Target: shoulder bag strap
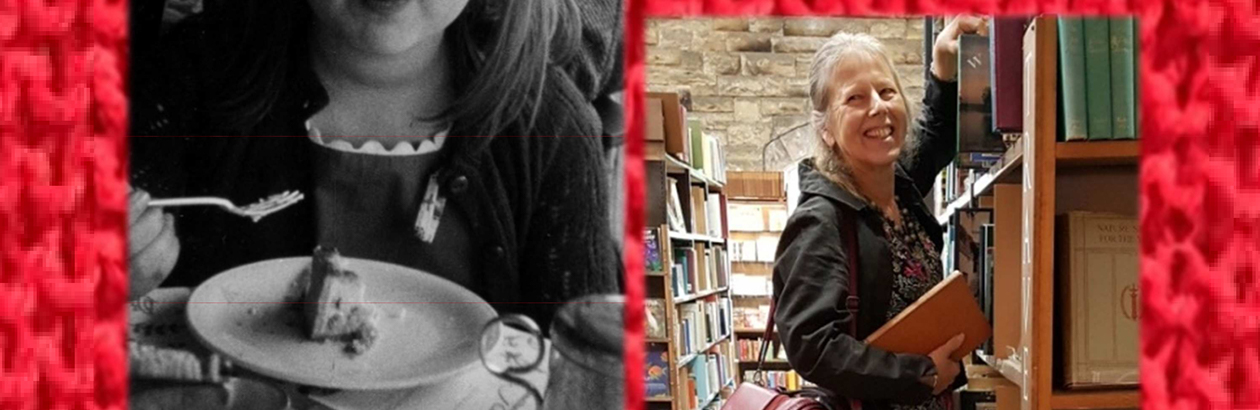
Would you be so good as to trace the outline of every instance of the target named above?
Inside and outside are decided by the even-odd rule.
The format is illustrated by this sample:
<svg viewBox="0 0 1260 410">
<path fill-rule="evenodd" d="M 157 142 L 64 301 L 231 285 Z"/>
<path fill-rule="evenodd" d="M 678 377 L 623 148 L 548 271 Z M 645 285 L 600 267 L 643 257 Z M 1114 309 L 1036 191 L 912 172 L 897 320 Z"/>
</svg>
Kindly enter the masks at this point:
<svg viewBox="0 0 1260 410">
<path fill-rule="evenodd" d="M 858 277 L 857 228 L 856 218 L 855 214 L 848 217 L 841 218 L 844 222 L 849 239 L 847 244 L 849 267 L 849 294 L 845 299 L 846 307 L 852 315 L 850 322 L 850 335 L 857 341 L 857 322 L 860 300 L 858 296 Z M 764 379 L 764 372 L 763 368 L 768 348 L 772 342 L 771 338 L 774 331 L 776 304 L 772 296 L 770 303 L 769 316 L 762 338 L 763 342 L 761 346 L 754 378 L 759 382 Z M 862 408 L 860 400 L 850 400 L 850 410 L 858 410 Z"/>
<path fill-rule="evenodd" d="M 850 327 L 850 333 L 853 338 L 859 342 L 857 326 L 860 299 L 858 296 L 859 273 L 857 237 L 857 221 L 855 212 L 851 212 L 848 218 L 842 218 L 846 221 L 849 238 L 848 244 L 849 276 L 849 296 L 846 297 L 846 307 L 851 314 Z M 849 402 L 851 410 L 861 410 L 863 404 L 858 400 L 852 398 Z"/>
</svg>

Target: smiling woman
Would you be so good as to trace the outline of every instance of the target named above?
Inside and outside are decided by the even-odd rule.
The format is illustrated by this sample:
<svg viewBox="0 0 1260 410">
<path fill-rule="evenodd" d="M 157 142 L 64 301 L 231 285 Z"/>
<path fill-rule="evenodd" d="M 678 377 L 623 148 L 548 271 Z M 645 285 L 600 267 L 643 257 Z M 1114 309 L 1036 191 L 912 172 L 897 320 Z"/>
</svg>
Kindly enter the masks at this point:
<svg viewBox="0 0 1260 410">
<path fill-rule="evenodd" d="M 483 0 L 303 0 L 275 1 L 205 0 L 204 10 L 161 32 L 158 22 L 167 5 L 163 0 L 133 1 L 132 135 L 314 135 L 337 136 L 530 135 L 600 136 L 620 134 L 620 105 L 612 96 L 621 90 L 621 6 L 619 1 L 525 0 L 498 2 Z"/>
</svg>

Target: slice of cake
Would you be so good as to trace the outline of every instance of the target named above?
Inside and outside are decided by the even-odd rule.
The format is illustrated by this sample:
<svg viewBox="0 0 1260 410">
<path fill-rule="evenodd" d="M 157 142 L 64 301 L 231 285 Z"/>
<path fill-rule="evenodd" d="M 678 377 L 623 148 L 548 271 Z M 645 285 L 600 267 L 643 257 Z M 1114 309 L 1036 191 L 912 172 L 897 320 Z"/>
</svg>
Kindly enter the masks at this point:
<svg viewBox="0 0 1260 410">
<path fill-rule="evenodd" d="M 332 248 L 316 247 L 310 269 L 309 283 L 304 296 L 304 313 L 309 337 L 314 340 L 336 339 L 351 342 L 346 348 L 353 353 L 361 353 L 369 348 L 376 337 L 376 312 L 372 307 L 364 304 L 365 286 L 356 273 L 344 269 L 342 260 L 337 250 Z"/>
</svg>

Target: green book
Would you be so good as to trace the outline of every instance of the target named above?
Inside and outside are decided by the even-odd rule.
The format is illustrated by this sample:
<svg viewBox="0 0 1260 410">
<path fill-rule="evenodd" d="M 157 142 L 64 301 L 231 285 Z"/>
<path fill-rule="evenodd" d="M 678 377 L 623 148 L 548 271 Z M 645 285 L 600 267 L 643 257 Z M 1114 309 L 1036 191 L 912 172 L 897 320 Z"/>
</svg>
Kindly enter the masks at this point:
<svg viewBox="0 0 1260 410">
<path fill-rule="evenodd" d="M 704 154 L 705 145 L 703 135 L 703 122 L 698 119 L 693 119 L 688 121 L 689 135 L 691 150 L 690 160 L 692 168 L 699 170 L 704 168 Z"/>
<path fill-rule="evenodd" d="M 1062 81 L 1062 94 L 1064 122 L 1064 137 L 1066 141 L 1083 140 L 1088 139 L 1086 95 L 1086 87 L 1084 33 L 1084 21 L 1078 17 L 1064 17 L 1058 19 L 1059 39 L 1060 66 Z"/>
<path fill-rule="evenodd" d="M 1113 125 L 1113 138 L 1118 139 L 1136 139 L 1135 127 L 1136 113 L 1135 83 L 1136 77 L 1134 50 L 1134 19 L 1130 17 L 1110 19 L 1111 85 Z"/>
<path fill-rule="evenodd" d="M 1084 18 L 1085 61 L 1086 79 L 1087 137 L 1091 140 L 1107 140 L 1113 138 L 1112 125 L 1112 88 L 1110 60 L 1110 30 L 1109 19 L 1098 17 Z"/>
<path fill-rule="evenodd" d="M 1140 138 L 1141 134 L 1141 93 L 1140 64 L 1141 60 L 1140 55 L 1140 49 L 1141 45 L 1140 38 L 1140 22 L 1136 19 L 1132 19 L 1132 41 L 1134 76 L 1134 102 L 1135 102 L 1133 127 L 1135 138 Z"/>
</svg>

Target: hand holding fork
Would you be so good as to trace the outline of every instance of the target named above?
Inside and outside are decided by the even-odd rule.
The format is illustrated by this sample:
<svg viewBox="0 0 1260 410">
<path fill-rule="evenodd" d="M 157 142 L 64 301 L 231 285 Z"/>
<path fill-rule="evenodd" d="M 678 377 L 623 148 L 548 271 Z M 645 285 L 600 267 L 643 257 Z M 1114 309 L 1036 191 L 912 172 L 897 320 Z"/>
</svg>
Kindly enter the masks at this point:
<svg viewBox="0 0 1260 410">
<path fill-rule="evenodd" d="M 128 220 L 129 224 L 128 238 L 130 278 L 130 291 L 129 300 L 134 300 L 157 288 L 175 267 L 180 251 L 180 243 L 176 234 L 174 217 L 160 210 L 164 207 L 210 205 L 218 206 L 231 213 L 252 219 L 256 222 L 266 216 L 279 211 L 302 200 L 304 195 L 296 191 L 290 191 L 268 197 L 248 206 L 240 207 L 223 198 L 202 197 L 153 200 L 145 190 L 131 189 L 129 196 Z"/>
</svg>

